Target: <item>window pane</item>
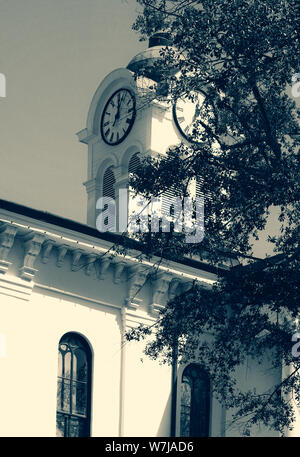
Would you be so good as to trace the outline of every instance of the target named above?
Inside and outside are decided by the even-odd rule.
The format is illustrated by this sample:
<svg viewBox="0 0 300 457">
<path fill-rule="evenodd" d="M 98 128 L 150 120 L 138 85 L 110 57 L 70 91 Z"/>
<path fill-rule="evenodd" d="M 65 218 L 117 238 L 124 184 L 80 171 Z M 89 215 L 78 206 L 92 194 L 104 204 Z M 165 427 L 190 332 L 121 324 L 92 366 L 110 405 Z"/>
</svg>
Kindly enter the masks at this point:
<svg viewBox="0 0 300 457">
<path fill-rule="evenodd" d="M 63 414 L 57 413 L 56 422 L 57 426 L 56 427 L 56 436 L 58 437 L 62 437 L 66 436 L 65 433 L 65 417 Z"/>
<path fill-rule="evenodd" d="M 62 379 L 58 378 L 57 400 L 57 407 L 59 411 L 71 412 L 70 411 L 70 381 L 62 378 Z"/>
<path fill-rule="evenodd" d="M 62 409 L 62 381 L 59 377 L 58 379 L 57 388 L 57 409 L 60 410 Z"/>
<path fill-rule="evenodd" d="M 76 360 L 76 364 L 74 364 L 74 368 L 76 365 L 76 370 L 74 370 L 74 375 L 73 379 L 75 380 L 82 381 L 87 381 L 87 376 L 88 372 L 87 368 L 87 361 L 85 352 L 81 349 L 77 349 L 74 353 L 74 360 Z"/>
<path fill-rule="evenodd" d="M 64 377 L 70 378 L 71 376 L 71 352 L 66 352 L 64 356 Z"/>
<path fill-rule="evenodd" d="M 73 384 L 73 412 L 82 415 L 86 415 L 87 411 L 87 387 L 85 383 L 81 383 L 75 382 Z"/>
<path fill-rule="evenodd" d="M 58 412 L 56 420 L 57 422 L 57 426 L 56 437 L 83 437 L 87 436 L 87 431 L 86 420 L 75 416 L 67 416 Z"/>
<path fill-rule="evenodd" d="M 82 437 L 86 436 L 86 429 L 85 420 L 83 419 L 72 416 L 70 418 L 68 436 L 71 437 Z"/>
<path fill-rule="evenodd" d="M 187 378 L 184 379 L 187 381 L 182 382 L 181 387 L 181 413 L 180 422 L 181 436 L 186 437 L 190 436 L 190 415 L 191 407 L 190 409 L 191 403 L 191 388 L 190 383 L 189 383 Z"/>
</svg>

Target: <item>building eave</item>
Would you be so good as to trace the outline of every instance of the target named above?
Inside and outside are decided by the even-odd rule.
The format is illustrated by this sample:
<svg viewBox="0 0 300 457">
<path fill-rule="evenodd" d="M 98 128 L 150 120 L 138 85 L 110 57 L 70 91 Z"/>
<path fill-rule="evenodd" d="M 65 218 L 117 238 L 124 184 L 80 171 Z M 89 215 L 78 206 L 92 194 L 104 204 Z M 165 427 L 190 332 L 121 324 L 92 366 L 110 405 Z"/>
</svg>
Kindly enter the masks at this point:
<svg viewBox="0 0 300 457">
<path fill-rule="evenodd" d="M 86 250 L 93 250 L 96 252 L 105 252 L 110 249 L 114 245 L 121 246 L 125 244 L 128 251 L 136 255 L 145 253 L 145 247 L 137 241 L 112 232 L 99 232 L 96 228 L 54 214 L 39 210 L 12 202 L 0 199 L 0 222 L 5 223 L 10 223 L 49 236 L 53 236 L 62 242 L 68 242 L 79 245 Z M 192 259 L 182 259 L 175 261 L 163 257 L 163 262 L 160 262 L 163 269 L 163 263 L 177 265 L 176 269 L 186 271 L 187 269 L 195 273 L 198 269 L 203 272 L 212 274 L 216 277 L 225 274 L 225 269 L 216 267 L 212 265 Z M 149 265 L 154 263 L 160 259 L 153 257 Z M 146 257 L 143 261 L 147 263 Z"/>
</svg>

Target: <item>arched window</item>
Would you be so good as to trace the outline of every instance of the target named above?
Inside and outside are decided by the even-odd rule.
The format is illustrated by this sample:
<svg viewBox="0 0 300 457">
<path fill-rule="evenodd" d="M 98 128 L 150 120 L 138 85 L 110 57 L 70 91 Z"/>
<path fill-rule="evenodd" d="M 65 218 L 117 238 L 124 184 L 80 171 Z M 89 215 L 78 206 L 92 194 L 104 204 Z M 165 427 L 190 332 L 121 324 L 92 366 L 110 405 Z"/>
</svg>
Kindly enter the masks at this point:
<svg viewBox="0 0 300 457">
<path fill-rule="evenodd" d="M 182 376 L 181 385 L 181 403 L 180 426 L 180 436 L 185 437 L 207 437 L 209 433 L 210 405 L 210 382 L 207 372 L 200 366 L 196 364 L 190 364 L 185 369 Z"/>
<path fill-rule="evenodd" d="M 112 166 L 111 166 L 106 169 L 104 173 L 103 178 L 102 196 L 105 197 L 109 197 L 115 200 L 115 177 Z M 115 222 L 113 218 L 112 217 L 110 221 L 107 216 L 104 220 L 104 224 L 106 228 L 107 231 L 115 231 Z M 109 205 L 105 204 L 104 207 L 104 211 L 106 211 Z"/>
<path fill-rule="evenodd" d="M 74 333 L 67 333 L 61 339 L 59 343 L 58 360 L 57 410 L 57 436 L 62 437 L 88 437 L 90 433 L 90 414 L 91 392 L 91 351 L 85 339 Z"/>
</svg>

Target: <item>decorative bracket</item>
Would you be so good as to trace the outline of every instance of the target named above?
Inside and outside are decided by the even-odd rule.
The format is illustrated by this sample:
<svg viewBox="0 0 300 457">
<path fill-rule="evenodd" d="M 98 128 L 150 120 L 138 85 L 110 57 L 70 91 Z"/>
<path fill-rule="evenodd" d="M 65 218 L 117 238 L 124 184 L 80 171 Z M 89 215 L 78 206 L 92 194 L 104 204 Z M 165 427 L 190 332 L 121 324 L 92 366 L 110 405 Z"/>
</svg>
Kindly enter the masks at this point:
<svg viewBox="0 0 300 457">
<path fill-rule="evenodd" d="M 126 262 L 124 261 L 115 261 L 114 264 L 114 283 L 116 284 L 120 283 L 121 279 L 121 276 L 123 272 L 125 267 L 126 267 Z"/>
<path fill-rule="evenodd" d="M 79 249 L 74 249 L 76 250 L 72 251 L 72 259 L 71 270 L 73 271 L 77 271 L 79 267 L 79 262 L 81 257 L 83 253 L 83 251 Z"/>
<path fill-rule="evenodd" d="M 130 267 L 128 271 L 128 297 L 125 301 L 126 305 L 127 306 L 136 310 L 140 305 L 142 303 L 142 299 L 136 297 L 147 280 L 148 276 L 148 272 L 143 265 L 135 265 L 137 266 Z"/>
<path fill-rule="evenodd" d="M 111 263 L 111 258 L 105 257 L 101 257 L 103 258 L 99 259 L 99 274 L 98 276 L 100 280 L 105 279 L 107 272 L 108 269 Z"/>
<path fill-rule="evenodd" d="M 86 260 L 85 261 L 86 265 L 85 272 L 87 276 L 92 276 L 90 277 L 96 278 L 97 274 L 95 264 L 97 257 L 95 254 L 86 254 L 85 256 Z"/>
<path fill-rule="evenodd" d="M 54 245 L 54 242 L 50 240 L 46 240 L 43 244 L 42 249 L 43 247 L 42 254 L 42 259 L 41 259 L 44 264 L 48 263 L 48 262 L 50 255 L 52 249 Z"/>
<path fill-rule="evenodd" d="M 40 252 L 42 244 L 45 238 L 42 234 L 32 234 L 24 238 L 24 252 L 25 250 L 24 256 L 23 265 L 20 269 L 20 275 L 22 279 L 31 281 L 34 277 L 34 276 L 37 271 L 34 266 L 35 261 Z"/>
<path fill-rule="evenodd" d="M 163 273 L 157 273 L 152 281 L 153 291 L 152 302 L 150 305 L 150 312 L 155 315 L 164 307 L 163 302 L 165 295 L 169 288 L 169 285 L 172 279 L 172 277 L 170 274 L 162 272 Z"/>
<path fill-rule="evenodd" d="M 58 254 L 57 261 L 56 263 L 57 267 L 62 267 L 64 260 L 66 254 L 68 250 L 68 246 L 64 245 L 62 245 L 57 248 L 58 250 Z"/>
<path fill-rule="evenodd" d="M 182 293 L 185 293 L 189 291 L 192 287 L 194 283 L 193 281 L 184 281 L 186 282 L 181 282 L 180 286 L 181 288 Z"/>
<path fill-rule="evenodd" d="M 168 294 L 169 300 L 173 300 L 176 297 L 177 293 L 178 286 L 180 282 L 179 279 L 175 278 L 173 279 L 172 279 L 170 283 L 169 288 Z"/>
<path fill-rule="evenodd" d="M 5 274 L 7 271 L 11 263 L 7 261 L 8 255 L 13 245 L 15 236 L 17 232 L 17 227 L 15 227 L 11 225 L 5 225 L 3 230 L 0 234 L 0 273 Z"/>
</svg>

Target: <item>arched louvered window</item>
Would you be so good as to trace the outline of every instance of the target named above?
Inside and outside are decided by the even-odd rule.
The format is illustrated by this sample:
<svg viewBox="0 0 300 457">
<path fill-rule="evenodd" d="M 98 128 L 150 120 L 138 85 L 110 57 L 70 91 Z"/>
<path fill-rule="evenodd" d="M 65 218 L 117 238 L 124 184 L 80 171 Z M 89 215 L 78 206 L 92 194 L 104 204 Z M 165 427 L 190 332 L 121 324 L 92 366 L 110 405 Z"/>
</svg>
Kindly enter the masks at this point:
<svg viewBox="0 0 300 457">
<path fill-rule="evenodd" d="M 68 333 L 63 336 L 59 342 L 58 359 L 58 374 L 57 397 L 57 436 L 62 437 L 86 437 L 90 436 L 90 417 L 91 395 L 91 351 L 88 344 L 83 337 L 74 333 Z"/>
<path fill-rule="evenodd" d="M 103 182 L 102 195 L 104 197 L 109 197 L 115 200 L 115 177 L 112 165 L 105 170 L 103 178 Z M 115 231 L 115 224 L 114 220 L 109 220 L 107 216 L 104 220 L 104 224 L 106 228 L 106 230 L 111 231 Z M 106 203 L 104 206 L 104 210 L 107 210 L 108 205 Z"/>
<path fill-rule="evenodd" d="M 180 436 L 185 437 L 207 437 L 209 433 L 210 407 L 210 381 L 207 372 L 200 366 L 196 364 L 190 364 L 185 369 L 182 376 L 181 385 L 181 403 L 180 426 Z"/>
<path fill-rule="evenodd" d="M 110 197 L 114 199 L 115 199 L 115 187 L 114 189 L 115 182 L 115 178 L 112 166 L 109 166 L 104 173 L 103 180 L 103 184 L 102 193 L 103 197 Z"/>
<path fill-rule="evenodd" d="M 128 172 L 129 174 L 137 172 L 139 167 L 141 166 L 140 157 L 139 158 L 140 153 L 138 152 L 131 157 L 131 158 L 129 162 L 128 168 Z"/>
</svg>

